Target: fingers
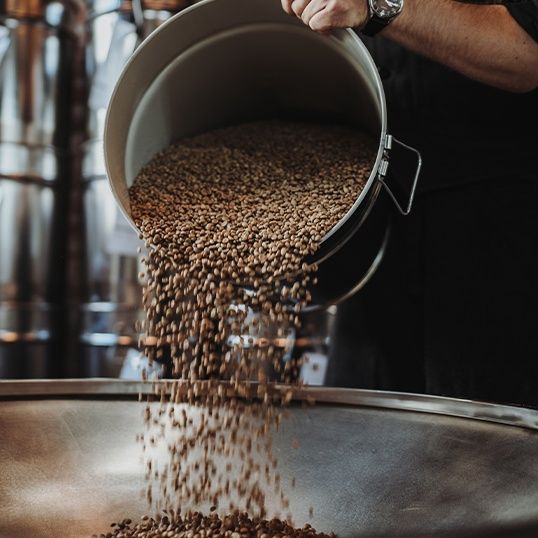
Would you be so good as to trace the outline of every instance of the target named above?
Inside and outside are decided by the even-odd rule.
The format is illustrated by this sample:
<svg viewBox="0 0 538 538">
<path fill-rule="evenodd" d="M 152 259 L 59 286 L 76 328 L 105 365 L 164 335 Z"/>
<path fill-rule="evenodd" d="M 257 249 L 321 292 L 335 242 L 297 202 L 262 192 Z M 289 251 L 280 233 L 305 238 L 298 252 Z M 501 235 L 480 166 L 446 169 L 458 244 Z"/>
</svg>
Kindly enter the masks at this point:
<svg viewBox="0 0 538 538">
<path fill-rule="evenodd" d="M 337 28 L 351 26 L 346 20 L 345 12 L 339 9 L 338 4 L 329 1 L 322 10 L 317 11 L 309 21 L 310 28 L 315 31 L 325 33 L 332 29 Z"/>
<path fill-rule="evenodd" d="M 342 26 L 345 21 L 341 20 L 343 17 L 343 12 L 339 7 L 338 3 L 333 0 L 281 0 L 282 6 L 286 13 L 299 17 L 305 25 L 318 32 L 325 33 L 336 27 Z"/>
<path fill-rule="evenodd" d="M 319 32 L 326 32 L 330 30 L 332 26 L 332 20 L 330 12 L 326 8 L 314 14 L 314 15 L 310 20 L 308 24 L 312 30 Z"/>
<path fill-rule="evenodd" d="M 310 26 L 310 22 L 315 15 L 324 9 L 327 3 L 327 0 L 311 0 L 302 12 L 301 18 L 305 25 Z"/>
<path fill-rule="evenodd" d="M 296 16 L 300 18 L 305 9 L 313 2 L 310 0 L 293 0 L 291 6 L 292 11 Z"/>
<path fill-rule="evenodd" d="M 292 6 L 293 0 L 281 0 L 282 7 L 286 13 L 290 15 L 294 15 L 294 13 L 292 9 Z"/>
</svg>

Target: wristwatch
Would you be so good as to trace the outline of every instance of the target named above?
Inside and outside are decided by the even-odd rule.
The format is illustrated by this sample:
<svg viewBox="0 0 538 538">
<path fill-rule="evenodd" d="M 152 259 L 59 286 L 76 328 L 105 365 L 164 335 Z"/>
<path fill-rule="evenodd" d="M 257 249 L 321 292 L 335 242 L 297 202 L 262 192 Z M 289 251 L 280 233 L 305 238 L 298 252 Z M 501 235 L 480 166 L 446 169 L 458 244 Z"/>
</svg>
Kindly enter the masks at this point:
<svg viewBox="0 0 538 538">
<path fill-rule="evenodd" d="M 396 18 L 402 11 L 404 4 L 404 0 L 368 0 L 368 5 L 369 17 L 367 22 L 361 31 L 368 36 L 373 36 L 382 30 Z"/>
</svg>

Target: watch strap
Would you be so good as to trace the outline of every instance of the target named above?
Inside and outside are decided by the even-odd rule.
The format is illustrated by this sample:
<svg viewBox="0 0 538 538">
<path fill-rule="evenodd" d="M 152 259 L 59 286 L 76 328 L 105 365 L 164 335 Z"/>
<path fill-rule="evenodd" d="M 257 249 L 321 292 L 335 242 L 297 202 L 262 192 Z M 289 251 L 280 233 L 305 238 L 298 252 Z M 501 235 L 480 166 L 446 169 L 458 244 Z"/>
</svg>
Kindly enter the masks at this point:
<svg viewBox="0 0 538 538">
<path fill-rule="evenodd" d="M 374 14 L 367 22 L 365 26 L 362 28 L 361 32 L 366 35 L 370 37 L 374 36 L 386 27 L 391 21 L 391 19 L 384 19 Z"/>
</svg>

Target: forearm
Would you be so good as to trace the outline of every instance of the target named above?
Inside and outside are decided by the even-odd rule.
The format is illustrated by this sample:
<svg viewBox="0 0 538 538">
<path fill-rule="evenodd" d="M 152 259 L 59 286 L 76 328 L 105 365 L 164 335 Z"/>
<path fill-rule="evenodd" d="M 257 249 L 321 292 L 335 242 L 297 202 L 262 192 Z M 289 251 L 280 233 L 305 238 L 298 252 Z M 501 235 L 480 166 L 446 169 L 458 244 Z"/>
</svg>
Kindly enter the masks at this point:
<svg viewBox="0 0 538 538">
<path fill-rule="evenodd" d="M 401 14 L 381 34 L 403 46 L 448 66 L 475 80 L 510 91 L 529 91 L 538 87 L 538 45 L 517 23 L 502 5 L 477 5 L 465 4 L 451 0 L 405 0 L 405 6 Z"/>
</svg>

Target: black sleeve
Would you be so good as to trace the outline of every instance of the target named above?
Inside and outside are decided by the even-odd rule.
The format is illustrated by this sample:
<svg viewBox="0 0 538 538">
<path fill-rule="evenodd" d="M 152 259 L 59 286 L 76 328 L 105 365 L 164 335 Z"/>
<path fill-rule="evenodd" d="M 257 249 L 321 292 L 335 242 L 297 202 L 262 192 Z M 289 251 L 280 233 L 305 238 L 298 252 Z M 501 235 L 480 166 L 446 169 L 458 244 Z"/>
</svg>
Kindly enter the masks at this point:
<svg viewBox="0 0 538 538">
<path fill-rule="evenodd" d="M 538 42 L 538 0 L 519 0 L 519 1 L 506 2 L 506 7 L 512 16 L 519 24 L 534 40 Z"/>
</svg>

